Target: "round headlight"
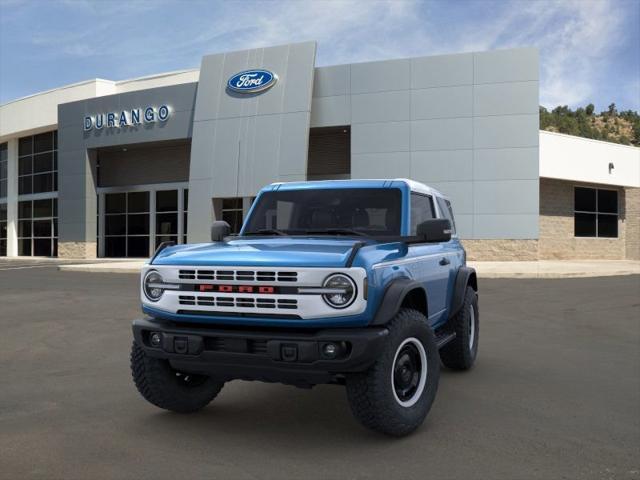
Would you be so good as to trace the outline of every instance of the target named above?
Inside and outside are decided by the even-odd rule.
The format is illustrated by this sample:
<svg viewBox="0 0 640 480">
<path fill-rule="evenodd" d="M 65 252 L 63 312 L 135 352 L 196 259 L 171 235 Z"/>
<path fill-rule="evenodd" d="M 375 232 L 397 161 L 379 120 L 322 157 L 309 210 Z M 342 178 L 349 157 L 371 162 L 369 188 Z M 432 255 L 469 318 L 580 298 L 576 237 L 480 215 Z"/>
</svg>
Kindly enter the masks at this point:
<svg viewBox="0 0 640 480">
<path fill-rule="evenodd" d="M 333 308 L 340 309 L 345 308 L 352 304 L 356 296 L 356 288 L 355 284 L 351 278 L 342 274 L 333 274 L 326 279 L 323 286 L 327 291 L 332 291 L 323 294 L 324 301 Z"/>
<path fill-rule="evenodd" d="M 143 285 L 143 289 L 146 297 L 151 301 L 155 302 L 159 300 L 162 296 L 164 292 L 160 285 L 163 283 L 163 279 L 161 275 L 155 270 L 150 270 L 146 275 L 144 279 Z"/>
</svg>

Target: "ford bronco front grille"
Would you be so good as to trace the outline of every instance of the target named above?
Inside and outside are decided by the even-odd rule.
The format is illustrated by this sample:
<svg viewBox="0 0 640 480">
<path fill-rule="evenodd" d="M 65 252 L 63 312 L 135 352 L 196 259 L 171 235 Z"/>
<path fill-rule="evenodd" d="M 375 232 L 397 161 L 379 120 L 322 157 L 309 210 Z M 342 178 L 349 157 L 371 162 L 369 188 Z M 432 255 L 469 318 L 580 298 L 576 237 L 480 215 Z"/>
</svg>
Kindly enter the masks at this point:
<svg viewBox="0 0 640 480">
<path fill-rule="evenodd" d="M 258 297 L 234 296 L 225 295 L 223 296 L 205 296 L 179 295 L 179 304 L 185 306 L 217 307 L 224 308 L 254 308 L 294 310 L 298 308 L 298 303 L 296 299 L 278 298 L 279 299 Z"/>
<path fill-rule="evenodd" d="M 205 280 L 209 281 L 216 280 L 220 281 L 265 282 L 297 282 L 298 273 L 294 271 L 256 271 L 252 270 L 204 269 L 180 269 L 178 277 L 182 280 Z"/>
</svg>

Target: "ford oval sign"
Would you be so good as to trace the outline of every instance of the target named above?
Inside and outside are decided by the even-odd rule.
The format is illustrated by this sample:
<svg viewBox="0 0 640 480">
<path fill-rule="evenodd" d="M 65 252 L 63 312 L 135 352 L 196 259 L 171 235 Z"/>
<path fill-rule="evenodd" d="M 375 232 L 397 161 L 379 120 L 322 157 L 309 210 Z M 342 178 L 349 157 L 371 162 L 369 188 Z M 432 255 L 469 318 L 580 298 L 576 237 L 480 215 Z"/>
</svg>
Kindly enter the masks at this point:
<svg viewBox="0 0 640 480">
<path fill-rule="evenodd" d="M 278 78 L 277 75 L 267 70 L 261 69 L 256 69 L 254 70 L 249 70 L 237 73 L 228 80 L 227 85 L 230 90 L 235 92 L 248 94 L 261 92 L 267 90 L 275 84 Z"/>
</svg>

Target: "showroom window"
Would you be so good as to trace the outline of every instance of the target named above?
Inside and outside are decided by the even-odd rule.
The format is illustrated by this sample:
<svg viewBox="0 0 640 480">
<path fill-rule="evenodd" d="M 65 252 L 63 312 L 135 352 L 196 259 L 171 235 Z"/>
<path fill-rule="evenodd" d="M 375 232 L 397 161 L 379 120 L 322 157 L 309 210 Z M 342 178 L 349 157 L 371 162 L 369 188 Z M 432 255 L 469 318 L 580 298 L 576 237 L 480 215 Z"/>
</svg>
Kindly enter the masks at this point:
<svg viewBox="0 0 640 480">
<path fill-rule="evenodd" d="M 18 191 L 19 195 L 24 195 L 57 191 L 57 131 L 54 131 L 32 136 L 20 138 L 18 149 Z"/>
<path fill-rule="evenodd" d="M 593 237 L 618 238 L 618 191 L 612 190 L 579 187 L 575 187 L 574 194 L 574 235 L 577 237 Z"/>
<path fill-rule="evenodd" d="M 3 142 L 0 146 L 0 198 L 4 198 L 7 197 L 8 181 L 7 182 L 8 174 L 8 144 Z"/>
<path fill-rule="evenodd" d="M 7 256 L 7 207 L 6 203 L 0 203 L 0 256 Z"/>
<path fill-rule="evenodd" d="M 188 201 L 189 197 L 188 193 L 188 189 L 184 189 L 183 192 L 183 242 L 184 244 L 188 243 L 187 240 L 187 222 L 188 214 L 187 216 L 188 210 Z"/>
<path fill-rule="evenodd" d="M 18 206 L 18 254 L 21 256 L 57 256 L 57 199 L 42 199 L 40 200 L 19 201 Z"/>
<path fill-rule="evenodd" d="M 243 198 L 224 198 L 222 201 L 222 220 L 227 222 L 230 226 L 231 234 L 235 234 L 239 233 L 242 226 L 243 218 Z"/>
<path fill-rule="evenodd" d="M 169 190 L 167 191 L 155 191 L 156 199 L 156 248 L 163 242 L 173 241 L 178 244 L 178 217 L 179 213 L 178 198 L 179 190 Z"/>
<path fill-rule="evenodd" d="M 105 225 L 104 229 L 105 257 L 148 257 L 150 254 L 149 250 L 150 232 L 150 191 L 141 192 L 113 193 L 105 194 Z"/>
</svg>

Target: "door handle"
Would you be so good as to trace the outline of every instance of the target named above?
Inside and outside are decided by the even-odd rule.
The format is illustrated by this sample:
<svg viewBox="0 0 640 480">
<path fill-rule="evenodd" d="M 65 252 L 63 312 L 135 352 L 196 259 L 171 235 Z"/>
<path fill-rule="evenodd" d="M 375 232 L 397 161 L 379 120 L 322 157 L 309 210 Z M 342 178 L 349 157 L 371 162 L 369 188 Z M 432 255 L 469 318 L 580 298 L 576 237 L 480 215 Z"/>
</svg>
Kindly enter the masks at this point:
<svg viewBox="0 0 640 480">
<path fill-rule="evenodd" d="M 448 258 L 444 257 L 439 261 L 439 263 L 441 266 L 445 266 L 450 264 L 450 260 Z"/>
</svg>

